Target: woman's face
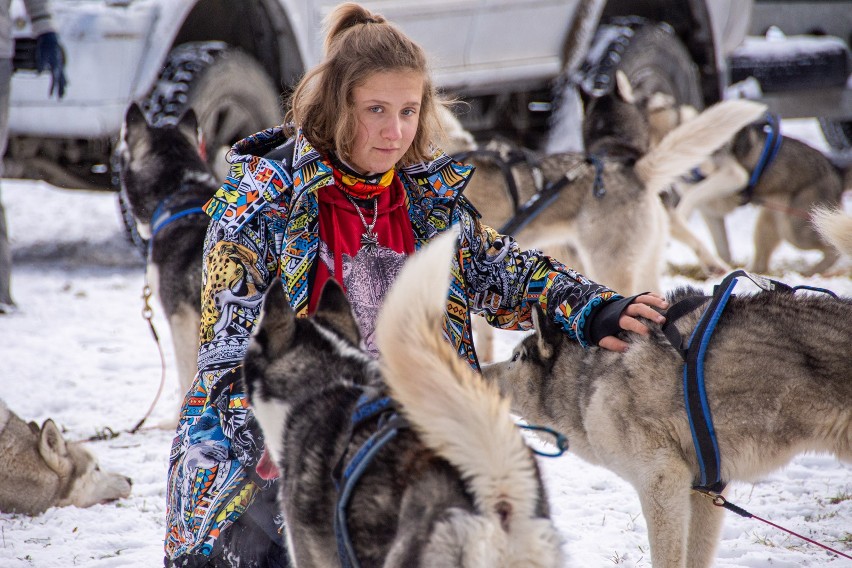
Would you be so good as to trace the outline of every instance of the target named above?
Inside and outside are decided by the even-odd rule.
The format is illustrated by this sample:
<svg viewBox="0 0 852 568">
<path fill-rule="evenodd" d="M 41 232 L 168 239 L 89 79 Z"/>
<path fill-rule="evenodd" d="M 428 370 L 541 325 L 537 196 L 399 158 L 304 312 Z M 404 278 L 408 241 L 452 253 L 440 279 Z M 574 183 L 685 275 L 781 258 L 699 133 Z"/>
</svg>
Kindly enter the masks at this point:
<svg viewBox="0 0 852 568">
<path fill-rule="evenodd" d="M 349 164 L 362 174 L 380 173 L 391 169 L 409 149 L 417 132 L 421 107 L 423 87 L 423 78 L 418 72 L 378 72 L 369 76 L 363 84 L 353 89 L 354 111 L 359 126 L 351 155 L 348 160 Z"/>
</svg>

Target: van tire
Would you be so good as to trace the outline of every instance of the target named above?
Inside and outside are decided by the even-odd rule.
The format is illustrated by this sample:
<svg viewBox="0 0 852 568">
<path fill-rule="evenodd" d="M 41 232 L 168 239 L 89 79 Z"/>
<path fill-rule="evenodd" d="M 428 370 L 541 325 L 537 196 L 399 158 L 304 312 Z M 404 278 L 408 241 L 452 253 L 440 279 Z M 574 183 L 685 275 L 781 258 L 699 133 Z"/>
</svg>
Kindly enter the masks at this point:
<svg viewBox="0 0 852 568">
<path fill-rule="evenodd" d="M 261 130 L 278 125 L 282 122 L 281 101 L 279 91 L 260 64 L 251 56 L 221 41 L 184 43 L 174 48 L 169 55 L 158 80 L 148 97 L 140 103 L 151 125 L 176 123 L 188 107 L 195 110 L 204 139 L 208 162 L 218 177 L 223 179 L 228 168 L 223 156 L 234 143 Z M 126 204 L 119 194 L 118 201 L 119 211 L 129 239 L 144 257 L 147 253 L 147 241 L 140 236 Z"/>
</svg>

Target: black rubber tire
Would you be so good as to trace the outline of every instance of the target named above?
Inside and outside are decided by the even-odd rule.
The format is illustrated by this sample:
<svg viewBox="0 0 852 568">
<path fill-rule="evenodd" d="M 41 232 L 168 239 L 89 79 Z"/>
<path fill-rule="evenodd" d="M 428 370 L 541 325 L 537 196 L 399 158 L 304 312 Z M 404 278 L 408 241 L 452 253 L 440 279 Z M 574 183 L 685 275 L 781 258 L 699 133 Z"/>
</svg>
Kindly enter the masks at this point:
<svg viewBox="0 0 852 568">
<path fill-rule="evenodd" d="M 178 121 L 187 108 L 193 108 L 198 116 L 200 129 L 204 135 L 208 161 L 218 176 L 224 177 L 226 165 L 222 159 L 226 150 L 240 139 L 282 122 L 281 100 L 279 92 L 266 72 L 254 58 L 220 41 L 182 43 L 170 52 L 159 78 L 147 99 L 140 102 L 149 122 L 153 125 Z M 144 257 L 147 253 L 147 241 L 138 234 L 133 218 L 119 193 L 118 202 L 120 214 L 129 238 Z"/>
<path fill-rule="evenodd" d="M 673 96 L 679 104 L 688 104 L 699 110 L 704 108 L 699 72 L 688 51 L 684 45 L 668 26 L 647 24 L 637 28 L 617 67 L 627 75 L 638 101 L 643 102 L 655 92 L 662 92 Z"/>
<path fill-rule="evenodd" d="M 825 139 L 831 148 L 838 152 L 845 153 L 852 152 L 852 121 L 837 121 L 828 119 L 820 118 L 819 123 Z"/>
<path fill-rule="evenodd" d="M 603 62 L 590 70 L 588 61 L 582 72 L 587 75 L 575 88 L 573 79 L 563 76 L 555 84 L 554 110 L 550 116 L 549 139 L 545 148 L 549 152 L 579 151 L 582 146 L 580 116 L 577 112 L 565 111 L 561 106 L 571 109 L 579 104 L 576 92 L 583 90 L 591 96 L 601 96 L 602 92 L 592 93 L 598 87 L 612 89 L 616 70 L 623 70 L 630 81 L 637 102 L 641 107 L 649 97 L 657 91 L 672 95 L 679 104 L 688 104 L 699 110 L 704 108 L 699 74 L 697 68 L 685 46 L 669 27 L 633 17 L 629 17 L 622 20 L 630 23 L 632 34 L 618 45 L 616 55 L 608 62 L 617 61 L 614 65 Z M 599 84 L 595 77 L 603 77 L 606 85 Z M 612 25 L 623 26 L 622 21 Z"/>
<path fill-rule="evenodd" d="M 188 106 L 196 111 L 201 130 L 204 134 L 209 162 L 219 174 L 223 173 L 223 164 L 214 162 L 221 153 L 242 138 L 281 123 L 283 116 L 280 93 L 264 69 L 253 57 L 222 42 L 194 42 L 180 45 L 172 50 L 157 84 L 143 106 L 152 125 L 162 120 L 177 120 Z"/>
</svg>

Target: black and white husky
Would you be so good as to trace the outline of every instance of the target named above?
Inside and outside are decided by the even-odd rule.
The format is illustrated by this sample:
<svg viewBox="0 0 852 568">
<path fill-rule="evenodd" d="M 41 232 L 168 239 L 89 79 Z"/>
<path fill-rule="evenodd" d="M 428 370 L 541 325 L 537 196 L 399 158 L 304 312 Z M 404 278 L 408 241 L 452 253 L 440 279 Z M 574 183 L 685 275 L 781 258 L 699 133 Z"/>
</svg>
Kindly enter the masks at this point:
<svg viewBox="0 0 852 568">
<path fill-rule="evenodd" d="M 203 243 L 210 218 L 201 209 L 219 187 L 212 171 L 201 155 L 197 119 L 193 109 L 188 109 L 177 123 L 150 126 L 138 104 L 132 103 L 126 113 L 119 150 L 121 189 L 122 197 L 134 219 L 138 233 L 147 243 L 147 280 L 152 292 L 159 300 L 169 323 L 177 364 L 181 397 L 188 390 L 196 371 L 199 341 Z M 176 418 L 162 427 L 173 427 L 177 422 Z"/>
<path fill-rule="evenodd" d="M 285 520 L 287 544 L 296 566 L 390 566 L 537 567 L 562 565 L 561 538 L 549 519 L 546 499 L 535 459 L 514 425 L 505 400 L 462 361 L 441 337 L 441 321 L 446 302 L 450 260 L 457 236 L 447 235 L 408 262 L 386 301 L 376 328 L 381 364 L 360 351 L 358 329 L 343 291 L 334 281 L 324 287 L 316 313 L 310 318 L 296 318 L 278 281 L 267 291 L 259 323 L 244 360 L 244 380 L 250 404 L 264 433 L 266 448 L 281 473 L 279 500 Z M 375 449 L 372 459 L 358 457 Z"/>
</svg>

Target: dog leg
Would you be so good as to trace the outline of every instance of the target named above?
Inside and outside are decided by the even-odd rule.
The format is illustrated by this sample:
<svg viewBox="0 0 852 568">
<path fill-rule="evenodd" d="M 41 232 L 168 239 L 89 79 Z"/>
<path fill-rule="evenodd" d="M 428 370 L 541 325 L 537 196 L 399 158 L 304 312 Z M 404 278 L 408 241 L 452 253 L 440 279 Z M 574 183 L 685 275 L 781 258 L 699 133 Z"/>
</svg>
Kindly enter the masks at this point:
<svg viewBox="0 0 852 568">
<path fill-rule="evenodd" d="M 692 568 L 709 568 L 713 564 L 716 549 L 724 519 L 725 510 L 721 507 L 716 506 L 708 496 L 692 491 L 690 495 L 691 511 L 688 540 L 688 560 L 687 567 Z"/>
<path fill-rule="evenodd" d="M 734 158 L 728 158 L 712 174 L 702 181 L 690 186 L 684 183 L 680 186 L 685 190 L 675 210 L 680 217 L 683 223 L 688 225 L 689 218 L 696 209 L 700 209 L 705 205 L 733 195 L 741 191 L 748 182 L 749 174 Z"/>
<path fill-rule="evenodd" d="M 647 525 L 653 566 L 667 568 L 686 568 L 688 531 L 690 522 L 690 498 L 689 493 L 691 474 L 686 464 L 676 457 L 654 456 L 653 462 L 639 465 L 641 477 L 634 485 L 638 491 L 644 517 Z"/>
<path fill-rule="evenodd" d="M 781 237 L 774 217 L 778 214 L 765 209 L 761 209 L 758 214 L 755 224 L 753 237 L 754 245 L 754 257 L 749 266 L 749 270 L 761 274 L 767 273 L 769 266 L 770 257 L 781 241 Z"/>
<path fill-rule="evenodd" d="M 177 426 L 179 419 L 179 414 L 184 398 L 192 383 L 197 370 L 197 359 L 199 344 L 200 314 L 195 310 L 183 304 L 177 311 L 169 317 L 169 324 L 177 369 L 179 394 L 176 411 L 172 418 L 166 419 L 157 424 L 158 429 L 172 430 Z"/>
<path fill-rule="evenodd" d="M 673 237 L 690 248 L 694 253 L 698 259 L 702 269 L 707 274 L 716 275 L 726 273 L 730 271 L 730 265 L 714 253 L 685 225 L 680 217 L 669 210 L 670 214 L 670 230 Z M 725 235 L 725 242 L 727 246 L 727 240 Z"/>
<path fill-rule="evenodd" d="M 732 256 L 726 229 L 724 215 L 720 215 L 703 210 L 700 213 L 709 231 L 719 258 L 729 266 L 733 264 Z"/>
<path fill-rule="evenodd" d="M 819 274 L 826 274 L 831 267 L 839 260 L 840 256 L 833 248 L 827 247 L 819 249 L 823 251 L 823 258 L 815 265 L 803 272 L 803 276 L 813 276 Z"/>
</svg>

